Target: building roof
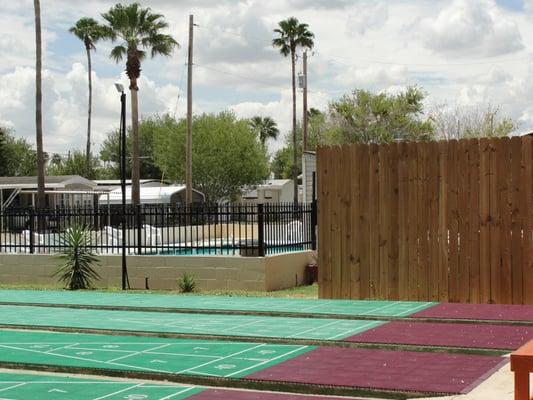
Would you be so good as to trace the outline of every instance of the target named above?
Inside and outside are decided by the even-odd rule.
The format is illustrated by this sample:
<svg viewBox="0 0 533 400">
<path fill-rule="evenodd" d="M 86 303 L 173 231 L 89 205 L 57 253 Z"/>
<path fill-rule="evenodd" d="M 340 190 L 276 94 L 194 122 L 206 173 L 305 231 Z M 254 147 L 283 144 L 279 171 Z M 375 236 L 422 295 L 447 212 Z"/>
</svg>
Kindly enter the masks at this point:
<svg viewBox="0 0 533 400">
<path fill-rule="evenodd" d="M 60 175 L 56 176 L 45 176 L 45 189 L 64 189 L 67 185 L 78 184 L 87 186 L 92 188 L 96 186 L 94 182 L 78 175 Z M 0 189 L 37 189 L 37 176 L 17 176 L 15 177 L 11 176 L 7 177 L 0 177 Z"/>
<path fill-rule="evenodd" d="M 171 202 L 171 196 L 180 192 L 185 191 L 185 185 L 176 185 L 174 186 L 146 187 L 140 186 L 140 199 L 142 204 L 167 204 Z M 109 192 L 109 204 L 122 204 L 122 193 L 121 188 L 119 188 Z M 126 187 L 126 203 L 131 204 L 131 186 Z M 107 194 L 99 196 L 99 201 L 102 203 L 107 203 L 108 199 Z M 202 193 L 194 189 L 193 191 L 202 195 Z"/>
<path fill-rule="evenodd" d="M 110 186 L 115 185 L 120 186 L 122 180 L 118 179 L 105 179 L 103 180 L 94 180 L 95 184 L 99 186 Z M 157 183 L 162 183 L 160 182 L 166 183 L 166 181 L 158 179 L 140 179 L 139 181 L 141 185 L 143 184 L 156 182 Z M 126 185 L 131 185 L 132 180 L 130 179 L 126 179 Z"/>
<path fill-rule="evenodd" d="M 292 179 L 269 179 L 263 183 L 258 185 L 253 189 L 247 189 L 243 190 L 242 195 L 243 198 L 251 199 L 259 197 L 257 193 L 258 189 L 263 190 L 282 190 L 284 186 L 288 184 L 292 184 Z"/>
</svg>

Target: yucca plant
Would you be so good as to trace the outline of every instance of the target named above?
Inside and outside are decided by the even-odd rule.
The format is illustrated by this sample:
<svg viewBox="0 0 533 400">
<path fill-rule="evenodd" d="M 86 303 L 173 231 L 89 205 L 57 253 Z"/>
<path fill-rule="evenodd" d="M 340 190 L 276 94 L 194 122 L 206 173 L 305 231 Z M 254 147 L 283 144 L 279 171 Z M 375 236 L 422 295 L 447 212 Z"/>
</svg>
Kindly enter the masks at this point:
<svg viewBox="0 0 533 400">
<path fill-rule="evenodd" d="M 191 293 L 196 291 L 196 283 L 195 279 L 193 275 L 186 272 L 178 279 L 178 286 L 181 293 Z"/>
<path fill-rule="evenodd" d="M 56 271 L 52 276 L 58 277 L 60 281 L 64 282 L 68 290 L 89 289 L 93 287 L 93 282 L 100 279 L 99 275 L 92 266 L 98 261 L 96 256 L 90 251 L 89 246 L 91 242 L 91 230 L 85 225 L 75 224 L 70 227 L 61 235 L 60 242 L 62 249 L 60 257 L 64 262 Z"/>
</svg>

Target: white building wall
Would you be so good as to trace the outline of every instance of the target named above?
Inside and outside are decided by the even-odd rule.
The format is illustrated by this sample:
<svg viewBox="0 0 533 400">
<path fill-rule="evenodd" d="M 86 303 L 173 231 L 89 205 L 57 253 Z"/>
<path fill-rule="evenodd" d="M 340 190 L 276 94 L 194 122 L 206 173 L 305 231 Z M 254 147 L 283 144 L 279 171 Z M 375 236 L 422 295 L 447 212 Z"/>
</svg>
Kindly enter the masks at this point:
<svg viewBox="0 0 533 400">
<path fill-rule="evenodd" d="M 316 154 L 313 152 L 304 152 L 302 159 L 302 172 L 303 198 L 303 202 L 312 202 L 312 199 L 313 172 L 316 172 Z"/>
</svg>

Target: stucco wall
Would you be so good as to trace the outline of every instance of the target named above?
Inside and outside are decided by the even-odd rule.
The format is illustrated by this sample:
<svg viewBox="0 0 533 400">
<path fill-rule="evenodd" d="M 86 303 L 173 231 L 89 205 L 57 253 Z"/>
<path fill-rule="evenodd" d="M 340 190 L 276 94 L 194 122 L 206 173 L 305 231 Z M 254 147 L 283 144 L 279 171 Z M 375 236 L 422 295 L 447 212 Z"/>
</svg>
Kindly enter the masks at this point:
<svg viewBox="0 0 533 400">
<path fill-rule="evenodd" d="M 233 289 L 268 291 L 291 287 L 304 282 L 305 265 L 311 260 L 311 252 L 302 252 L 263 257 L 213 256 L 131 256 L 127 258 L 129 280 L 132 288 L 145 289 L 145 278 L 148 278 L 149 289 L 177 289 L 177 280 L 185 272 L 193 274 L 200 290 Z M 51 276 L 61 261 L 54 255 L 0 254 L 0 284 L 36 284 L 53 285 L 58 281 Z M 117 255 L 99 257 L 100 263 L 97 270 L 102 279 L 97 283 L 97 287 L 121 287 L 121 257 Z"/>
</svg>

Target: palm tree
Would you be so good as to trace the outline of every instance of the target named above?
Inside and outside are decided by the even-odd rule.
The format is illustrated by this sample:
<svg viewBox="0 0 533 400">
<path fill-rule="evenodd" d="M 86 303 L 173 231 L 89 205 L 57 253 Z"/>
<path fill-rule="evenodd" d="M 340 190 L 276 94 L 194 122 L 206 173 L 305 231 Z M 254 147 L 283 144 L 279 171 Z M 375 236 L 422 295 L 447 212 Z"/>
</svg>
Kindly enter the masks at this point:
<svg viewBox="0 0 533 400">
<path fill-rule="evenodd" d="M 298 202 L 297 163 L 296 128 L 296 97 L 295 74 L 296 49 L 299 47 L 311 49 L 314 45 L 314 34 L 308 30 L 308 24 L 300 23 L 296 17 L 291 17 L 287 19 L 279 22 L 279 28 L 273 31 L 280 36 L 272 40 L 273 47 L 279 48 L 281 54 L 286 57 L 290 55 L 291 59 L 292 77 L 292 95 L 293 105 L 292 109 L 293 113 L 292 118 L 292 133 L 293 155 L 293 162 L 292 177 L 294 185 L 294 204 Z"/>
<path fill-rule="evenodd" d="M 162 30 L 168 27 L 168 23 L 163 20 L 163 15 L 152 13 L 151 8 L 141 8 L 137 2 L 127 5 L 117 4 L 102 16 L 107 23 L 105 37 L 114 42 L 118 40 L 122 42 L 112 49 L 110 57 L 118 63 L 126 57 L 126 73 L 130 81 L 132 130 L 132 204 L 136 207 L 140 202 L 139 181 L 140 177 L 139 152 L 138 98 L 137 93 L 139 88 L 137 84 L 141 71 L 141 63 L 146 57 L 148 50 L 153 58 L 157 55 L 170 56 L 174 47 L 179 45 L 170 35 L 161 33 Z"/>
<path fill-rule="evenodd" d="M 44 158 L 43 145 L 42 122 L 42 84 L 41 80 L 42 68 L 42 55 L 41 32 L 41 23 L 40 0 L 34 0 L 35 27 L 36 53 L 36 137 L 37 159 L 37 187 L 38 191 L 37 196 L 37 205 L 41 208 L 45 207 L 45 195 L 44 172 Z"/>
<path fill-rule="evenodd" d="M 254 116 L 250 121 L 250 126 L 252 130 L 258 137 L 262 145 L 265 146 L 266 140 L 270 138 L 277 139 L 279 134 L 279 130 L 276 123 L 272 118 L 268 117 Z"/>
<path fill-rule="evenodd" d="M 104 37 L 105 31 L 93 18 L 82 18 L 77 21 L 75 25 L 68 30 L 78 38 L 83 41 L 87 55 L 88 73 L 88 86 L 89 90 L 88 105 L 87 139 L 86 148 L 86 173 L 88 177 L 91 172 L 91 124 L 92 102 L 92 75 L 91 50 L 95 50 L 95 43 Z"/>
</svg>

